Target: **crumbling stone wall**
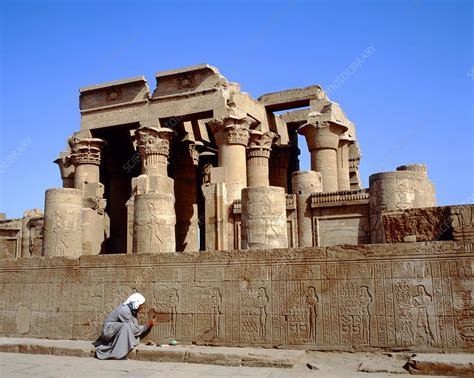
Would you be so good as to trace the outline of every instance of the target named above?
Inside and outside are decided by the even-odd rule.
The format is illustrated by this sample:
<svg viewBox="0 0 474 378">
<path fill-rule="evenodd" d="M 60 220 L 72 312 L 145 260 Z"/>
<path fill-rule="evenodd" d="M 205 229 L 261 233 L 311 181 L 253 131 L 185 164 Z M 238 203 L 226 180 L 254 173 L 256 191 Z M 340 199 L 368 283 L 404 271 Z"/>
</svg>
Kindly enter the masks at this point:
<svg viewBox="0 0 474 378">
<path fill-rule="evenodd" d="M 449 240 L 462 241 L 473 240 L 474 232 L 474 205 L 470 204 L 458 205 L 409 209 L 403 211 L 383 212 L 382 220 L 386 243 L 392 243 L 420 241 L 430 241 Z"/>
<path fill-rule="evenodd" d="M 410 348 L 417 350 L 472 350 L 474 343 L 473 271 L 474 255 L 471 243 L 441 242 L 294 249 L 189 253 L 86 256 L 77 259 L 33 257 L 28 259 L 5 259 L 0 262 L 0 334 L 4 336 L 67 339 L 96 339 L 104 317 L 135 290 L 143 293 L 147 299 L 145 312 L 140 320 L 145 322 L 148 311 L 157 312 L 159 322 L 148 337 L 160 342 L 172 336 L 182 343 L 201 343 L 213 345 L 246 345 L 339 350 L 381 348 L 393 349 Z"/>
</svg>

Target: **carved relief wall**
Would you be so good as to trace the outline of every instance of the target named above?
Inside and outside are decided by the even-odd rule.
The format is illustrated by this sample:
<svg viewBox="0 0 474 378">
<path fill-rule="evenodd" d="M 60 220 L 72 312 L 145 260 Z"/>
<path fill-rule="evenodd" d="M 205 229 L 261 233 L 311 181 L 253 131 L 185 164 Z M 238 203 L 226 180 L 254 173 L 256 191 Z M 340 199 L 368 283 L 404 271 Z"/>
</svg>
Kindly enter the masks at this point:
<svg viewBox="0 0 474 378">
<path fill-rule="evenodd" d="M 155 315 L 159 322 L 147 338 L 160 342 L 172 337 L 183 343 L 202 343 L 214 345 L 252 345 L 341 350 L 351 348 L 409 348 L 417 350 L 472 350 L 474 343 L 473 269 L 474 255 L 471 243 L 444 242 L 274 250 L 193 253 L 84 256 L 77 260 L 58 258 L 7 259 L 0 262 L 0 335 L 65 339 L 75 338 L 92 340 L 98 336 L 103 319 L 115 307 L 135 291 L 143 293 L 147 300 L 140 322 L 144 322 L 149 315 Z"/>
</svg>

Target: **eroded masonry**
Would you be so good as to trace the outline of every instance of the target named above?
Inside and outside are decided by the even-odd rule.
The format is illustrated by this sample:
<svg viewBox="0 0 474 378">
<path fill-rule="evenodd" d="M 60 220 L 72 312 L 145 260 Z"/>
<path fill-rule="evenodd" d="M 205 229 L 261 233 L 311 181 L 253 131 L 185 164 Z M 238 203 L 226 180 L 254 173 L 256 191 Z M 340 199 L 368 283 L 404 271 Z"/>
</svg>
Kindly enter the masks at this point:
<svg viewBox="0 0 474 378">
<path fill-rule="evenodd" d="M 436 193 L 423 164 L 410 164 L 370 176 L 368 189 L 362 187 L 359 175 L 360 152 L 355 127 L 338 104 L 330 100 L 319 85 L 262 95 L 256 100 L 207 64 L 156 73 L 156 87 L 152 94 L 143 76 L 80 89 L 81 128 L 68 139 L 66 148 L 57 159 L 64 187 L 46 190 L 44 212 L 36 209 L 25 212 L 23 219 L 0 219 L 1 334 L 64 338 L 92 338 L 99 334 L 101 319 L 124 298 L 136 290 L 145 294 L 150 314 L 157 313 L 158 325 L 149 337 L 158 340 L 173 336 L 181 341 L 217 345 L 289 345 L 307 348 L 410 347 L 429 349 L 469 349 L 474 346 L 473 263 L 474 214 L 472 205 L 436 207 Z M 311 157 L 311 171 L 299 171 L 299 150 L 308 147 Z M 298 134 L 306 138 L 306 146 L 298 146 Z"/>
</svg>

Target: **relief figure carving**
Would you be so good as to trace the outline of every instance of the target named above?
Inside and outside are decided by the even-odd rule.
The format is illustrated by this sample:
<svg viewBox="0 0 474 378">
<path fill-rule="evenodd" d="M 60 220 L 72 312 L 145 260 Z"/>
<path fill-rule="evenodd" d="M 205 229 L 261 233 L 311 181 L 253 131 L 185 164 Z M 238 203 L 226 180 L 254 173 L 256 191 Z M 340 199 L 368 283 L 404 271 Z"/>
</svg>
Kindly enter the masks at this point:
<svg viewBox="0 0 474 378">
<path fill-rule="evenodd" d="M 159 285 L 155 287 L 154 298 L 154 308 L 149 311 L 149 316 L 155 318 L 157 323 L 158 332 L 167 337 L 176 337 L 177 313 L 177 306 L 180 300 L 177 289 L 168 287 L 164 285 Z"/>
<path fill-rule="evenodd" d="M 221 336 L 221 315 L 223 314 L 222 305 L 222 297 L 220 289 L 216 287 L 203 287 L 197 294 L 197 311 L 199 319 L 198 323 L 201 323 L 199 333 L 198 340 L 208 342 L 218 340 Z"/>
<path fill-rule="evenodd" d="M 416 309 L 417 314 L 416 323 L 416 332 L 414 332 L 416 339 L 420 338 L 426 343 L 431 346 L 435 343 L 432 331 L 431 331 L 429 319 L 428 314 L 428 307 L 432 301 L 432 297 L 427 293 L 426 288 L 422 285 L 418 285 L 416 291 L 417 289 L 417 294 L 413 298 L 412 306 Z"/>
<path fill-rule="evenodd" d="M 67 241 L 67 235 L 72 230 L 68 230 L 65 212 L 61 211 L 55 211 L 55 221 L 52 228 L 53 232 L 55 235 L 55 247 L 56 247 L 55 251 L 56 256 L 65 256 L 69 245 Z"/>
<path fill-rule="evenodd" d="M 306 297 L 306 304 L 309 308 L 309 342 L 316 342 L 316 328 L 317 306 L 317 302 L 319 301 L 317 296 L 315 287 L 311 286 L 308 289 L 308 293 Z"/>
<path fill-rule="evenodd" d="M 424 285 L 417 285 L 416 288 L 405 282 L 401 282 L 395 285 L 395 289 L 396 299 L 398 303 L 398 309 L 397 313 L 400 331 L 400 341 L 402 346 L 417 345 L 421 344 L 431 346 L 435 344 L 435 339 L 429 317 L 429 307 L 432 302 L 432 296 L 427 291 Z"/>
</svg>

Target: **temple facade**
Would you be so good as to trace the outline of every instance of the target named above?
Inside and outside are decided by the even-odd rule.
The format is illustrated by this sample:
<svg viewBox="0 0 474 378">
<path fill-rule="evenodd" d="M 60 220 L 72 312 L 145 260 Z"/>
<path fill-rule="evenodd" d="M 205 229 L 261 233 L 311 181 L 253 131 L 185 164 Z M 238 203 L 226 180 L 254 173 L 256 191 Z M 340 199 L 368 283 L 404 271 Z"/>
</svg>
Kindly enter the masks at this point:
<svg viewBox="0 0 474 378">
<path fill-rule="evenodd" d="M 435 191 L 424 166 L 415 164 L 399 167 L 393 172 L 378 173 L 371 176 L 369 188 L 362 188 L 359 171 L 361 155 L 355 127 L 338 104 L 330 100 L 319 85 L 266 94 L 254 99 L 220 74 L 214 66 L 203 65 L 156 73 L 156 89 L 151 93 L 144 77 L 140 77 L 87 87 L 80 89 L 81 128 L 67 140 L 67 149 L 61 152 L 57 160 L 64 187 L 46 190 L 44 213 L 37 209 L 25 213 L 24 219 L 1 221 L 3 257 L 54 256 L 78 256 L 117 253 L 159 253 L 245 249 L 310 247 L 347 244 L 354 245 L 386 242 L 381 218 L 384 212 L 437 206 Z M 299 153 L 298 134 L 305 137 L 311 158 L 311 171 L 299 171 Z"/>
<path fill-rule="evenodd" d="M 435 190 L 423 164 L 402 165 L 391 172 L 374 173 L 369 178 L 369 188 L 362 188 L 359 171 L 361 156 L 354 125 L 338 104 L 330 100 L 319 85 L 266 94 L 256 99 L 241 91 L 239 85 L 226 80 L 214 66 L 202 65 L 157 73 L 155 90 L 151 93 L 143 76 L 80 89 L 81 128 L 71 136 L 57 159 L 63 186 L 46 190 L 44 210 L 28 210 L 21 219 L 8 219 L 0 213 L 0 332 L 1 336 L 95 340 L 108 313 L 136 291 L 146 296 L 146 311 L 139 316 L 142 324 L 149 313 L 157 315 L 157 324 L 146 338 L 159 344 L 170 338 L 191 344 L 337 350 L 473 351 L 474 343 L 474 205 L 436 206 Z M 299 151 L 307 146 L 311 157 L 311 170 L 299 171 Z M 298 135 L 304 136 L 306 144 L 298 146 Z"/>
</svg>

